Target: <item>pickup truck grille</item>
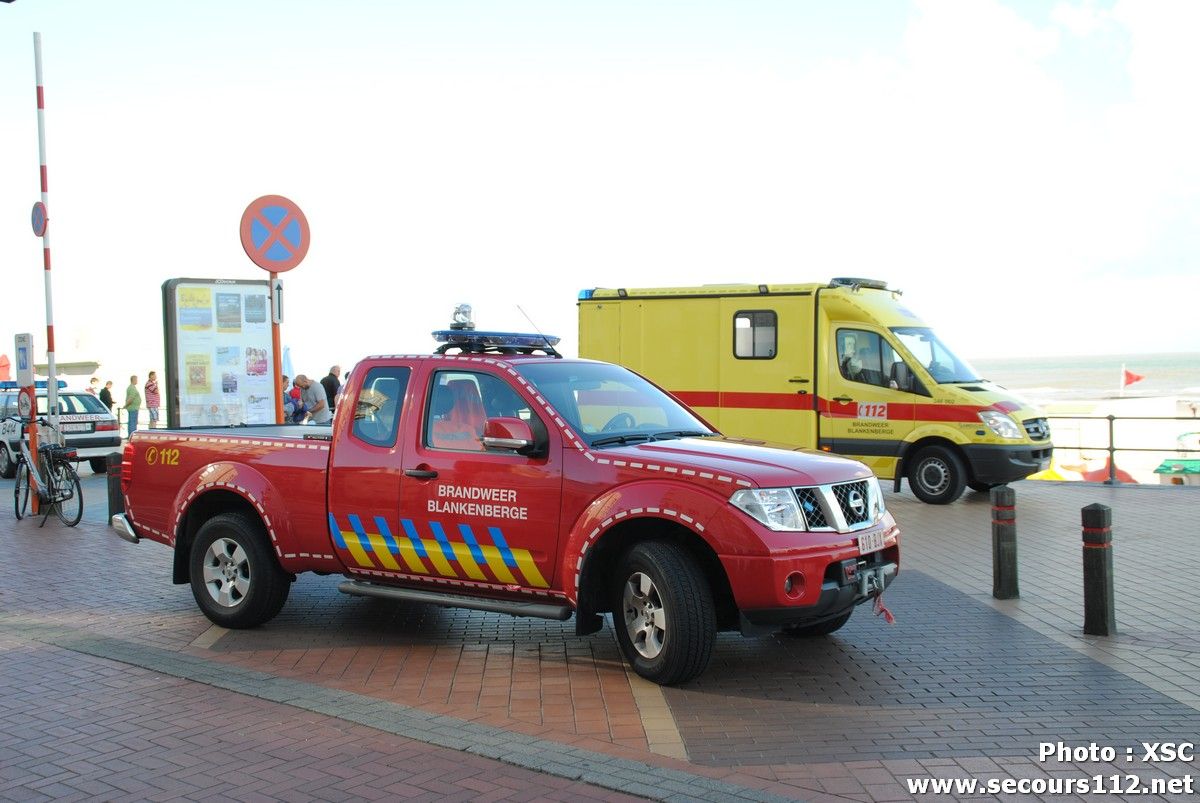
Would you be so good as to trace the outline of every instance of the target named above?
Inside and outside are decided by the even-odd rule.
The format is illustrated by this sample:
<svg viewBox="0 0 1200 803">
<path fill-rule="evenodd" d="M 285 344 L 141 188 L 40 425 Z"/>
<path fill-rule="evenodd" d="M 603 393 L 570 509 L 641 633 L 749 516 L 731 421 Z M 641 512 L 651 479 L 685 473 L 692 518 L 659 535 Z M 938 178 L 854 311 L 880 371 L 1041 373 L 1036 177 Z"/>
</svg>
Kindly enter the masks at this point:
<svg viewBox="0 0 1200 803">
<path fill-rule="evenodd" d="M 877 521 L 876 511 L 882 513 L 884 500 L 875 498 L 877 485 L 863 480 L 851 482 L 817 486 L 793 488 L 805 517 L 807 529 L 811 531 L 846 532 L 863 529 L 872 525 Z"/>
<path fill-rule="evenodd" d="M 1044 440 L 1050 438 L 1050 430 L 1047 419 L 1043 418 L 1038 418 L 1034 419 L 1027 419 L 1022 422 L 1025 429 L 1031 440 Z"/>
</svg>

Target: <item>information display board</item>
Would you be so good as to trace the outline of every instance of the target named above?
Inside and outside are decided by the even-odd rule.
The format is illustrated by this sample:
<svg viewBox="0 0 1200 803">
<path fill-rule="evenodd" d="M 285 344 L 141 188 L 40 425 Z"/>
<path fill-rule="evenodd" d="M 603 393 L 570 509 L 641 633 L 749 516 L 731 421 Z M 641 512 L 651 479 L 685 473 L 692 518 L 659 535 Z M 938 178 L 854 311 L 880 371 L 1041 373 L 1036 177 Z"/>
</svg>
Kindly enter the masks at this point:
<svg viewBox="0 0 1200 803">
<path fill-rule="evenodd" d="M 273 360 L 268 280 L 170 279 L 162 285 L 163 294 L 167 422 L 171 428 L 266 424 L 275 423 L 274 378 L 277 369 Z"/>
</svg>

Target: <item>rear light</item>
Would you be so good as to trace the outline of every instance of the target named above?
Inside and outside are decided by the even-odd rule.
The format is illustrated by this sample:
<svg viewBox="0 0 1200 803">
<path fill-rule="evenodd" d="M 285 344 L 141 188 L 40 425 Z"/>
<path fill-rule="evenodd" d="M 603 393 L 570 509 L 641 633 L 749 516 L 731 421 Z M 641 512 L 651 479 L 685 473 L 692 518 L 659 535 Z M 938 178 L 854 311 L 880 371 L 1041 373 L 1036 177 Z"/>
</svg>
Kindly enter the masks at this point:
<svg viewBox="0 0 1200 803">
<path fill-rule="evenodd" d="M 130 443 L 125 446 L 122 454 L 121 475 L 121 487 L 123 493 L 127 493 L 131 485 L 134 450 L 134 444 Z"/>
<path fill-rule="evenodd" d="M 98 421 L 95 425 L 95 431 L 99 432 L 108 431 L 119 431 L 119 424 L 115 421 Z"/>
</svg>

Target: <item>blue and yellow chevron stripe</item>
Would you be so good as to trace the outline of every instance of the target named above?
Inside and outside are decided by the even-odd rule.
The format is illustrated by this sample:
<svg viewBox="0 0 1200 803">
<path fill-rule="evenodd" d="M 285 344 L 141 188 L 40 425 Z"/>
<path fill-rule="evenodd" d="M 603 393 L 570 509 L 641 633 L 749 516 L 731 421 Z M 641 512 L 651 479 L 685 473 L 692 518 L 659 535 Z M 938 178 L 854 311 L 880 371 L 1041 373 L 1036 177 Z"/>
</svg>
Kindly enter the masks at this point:
<svg viewBox="0 0 1200 803">
<path fill-rule="evenodd" d="M 468 524 L 457 524 L 459 540 L 452 540 L 439 521 L 424 522 L 433 539 L 422 538 L 413 519 L 400 519 L 403 537 L 395 537 L 383 516 L 374 516 L 373 532 L 369 532 L 359 516 L 351 513 L 345 516 L 349 529 L 341 529 L 335 514 L 329 513 L 330 532 L 336 546 L 349 554 L 360 568 L 380 569 L 426 575 L 545 588 L 549 587 L 528 550 L 510 548 L 499 527 L 487 527 L 489 543 L 481 542 Z"/>
</svg>

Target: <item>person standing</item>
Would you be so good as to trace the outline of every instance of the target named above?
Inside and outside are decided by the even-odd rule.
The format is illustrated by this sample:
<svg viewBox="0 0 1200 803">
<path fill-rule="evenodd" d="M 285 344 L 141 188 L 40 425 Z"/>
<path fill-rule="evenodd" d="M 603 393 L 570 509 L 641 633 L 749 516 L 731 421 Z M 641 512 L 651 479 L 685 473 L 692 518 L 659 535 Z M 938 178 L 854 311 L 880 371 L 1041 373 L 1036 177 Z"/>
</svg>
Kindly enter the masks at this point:
<svg viewBox="0 0 1200 803">
<path fill-rule="evenodd" d="M 155 428 L 159 420 L 159 409 L 161 401 L 160 393 L 155 371 L 150 371 L 144 387 L 145 395 L 145 402 L 148 412 L 149 428 Z"/>
<path fill-rule="evenodd" d="M 142 404 L 142 397 L 137 384 L 138 380 L 136 375 L 131 375 L 130 380 L 130 385 L 127 387 L 124 408 L 127 412 L 128 418 L 128 426 L 127 437 L 131 438 L 137 428 L 139 411 Z"/>
<path fill-rule="evenodd" d="M 335 365 L 330 368 L 329 374 L 321 380 L 321 384 L 325 392 L 328 409 L 331 415 L 336 407 L 336 395 L 341 386 L 341 382 L 339 376 L 341 370 L 339 365 Z"/>
<path fill-rule="evenodd" d="M 98 396 L 100 400 L 106 407 L 110 413 L 113 411 L 114 405 L 114 400 L 111 393 L 112 381 L 107 381 L 104 386 L 99 392 Z"/>
<path fill-rule="evenodd" d="M 295 382 L 301 389 L 301 400 L 307 409 L 307 415 L 312 423 L 318 425 L 329 425 L 332 419 L 322 388 L 305 375 L 301 374 L 296 377 Z"/>
<path fill-rule="evenodd" d="M 88 388 L 86 389 L 89 394 L 96 396 L 99 388 L 99 381 L 98 377 L 92 377 L 89 382 Z"/>
</svg>

